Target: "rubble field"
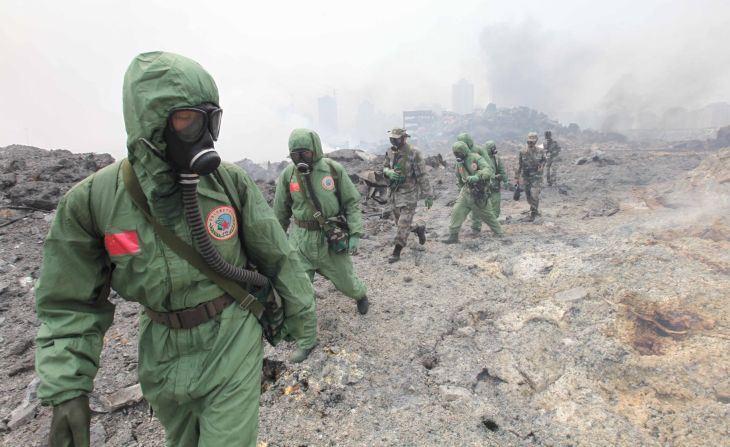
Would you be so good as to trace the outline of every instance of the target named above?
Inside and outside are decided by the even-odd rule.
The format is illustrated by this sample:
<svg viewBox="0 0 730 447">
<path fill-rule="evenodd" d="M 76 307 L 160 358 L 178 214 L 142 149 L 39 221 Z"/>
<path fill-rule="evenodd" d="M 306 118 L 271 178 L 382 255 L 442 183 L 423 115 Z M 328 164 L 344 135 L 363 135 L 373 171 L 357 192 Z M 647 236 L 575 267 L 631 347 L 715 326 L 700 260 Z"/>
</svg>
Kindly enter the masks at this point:
<svg viewBox="0 0 730 447">
<path fill-rule="evenodd" d="M 730 436 L 730 149 L 691 148 L 606 141 L 580 145 L 562 141 L 557 187 L 544 187 L 541 199 L 542 218 L 536 223 L 525 222 L 527 203 L 513 201 L 511 191 L 502 191 L 502 221 L 507 237 L 494 239 L 485 224 L 481 234 L 472 235 L 468 219 L 462 228 L 460 245 L 444 245 L 452 203 L 457 194 L 453 169 L 433 162 L 428 169 L 438 197 L 432 210 L 419 209 L 417 218 L 427 224 L 428 243 L 421 247 L 413 235 L 399 263 L 388 264 L 394 230 L 388 207 L 371 200 L 362 206 L 367 233 L 353 262 L 369 289 L 370 313 L 360 317 L 353 301 L 340 294 L 321 276 L 315 280 L 319 322 L 319 344 L 306 362 L 292 366 L 285 361 L 293 346 L 266 347 L 260 406 L 259 446 L 411 445 L 456 446 L 721 446 Z M 38 324 L 34 310 L 33 286 L 38 275 L 43 240 L 53 216 L 54 203 L 72 184 L 112 160 L 107 156 L 13 146 L 0 149 L 0 434 L 3 446 L 46 446 L 51 412 L 35 399 L 34 338 Z M 164 431 L 135 387 L 138 305 L 113 297 L 117 305 L 115 323 L 107 334 L 93 399 L 92 446 L 164 446 Z M 379 159 L 351 157 L 342 161 L 352 175 L 377 169 Z M 515 169 L 515 148 L 500 148 L 509 174 Z M 261 182 L 261 189 L 271 198 L 273 185 Z"/>
</svg>

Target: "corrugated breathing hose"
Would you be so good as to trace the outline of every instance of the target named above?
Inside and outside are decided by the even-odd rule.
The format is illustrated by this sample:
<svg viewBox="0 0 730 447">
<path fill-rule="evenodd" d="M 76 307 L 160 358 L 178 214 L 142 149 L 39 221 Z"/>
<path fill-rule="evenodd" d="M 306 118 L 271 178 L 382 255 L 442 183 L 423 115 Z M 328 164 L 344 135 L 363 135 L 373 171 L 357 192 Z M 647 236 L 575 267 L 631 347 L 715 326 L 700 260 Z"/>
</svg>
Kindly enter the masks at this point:
<svg viewBox="0 0 730 447">
<path fill-rule="evenodd" d="M 200 254 L 209 267 L 226 278 L 260 287 L 268 285 L 268 278 L 260 273 L 238 267 L 227 262 L 215 248 L 206 230 L 198 204 L 197 195 L 197 185 L 199 180 L 197 174 L 181 174 L 180 181 L 182 192 L 184 211 L 187 222 L 190 227 L 194 243 Z"/>
</svg>

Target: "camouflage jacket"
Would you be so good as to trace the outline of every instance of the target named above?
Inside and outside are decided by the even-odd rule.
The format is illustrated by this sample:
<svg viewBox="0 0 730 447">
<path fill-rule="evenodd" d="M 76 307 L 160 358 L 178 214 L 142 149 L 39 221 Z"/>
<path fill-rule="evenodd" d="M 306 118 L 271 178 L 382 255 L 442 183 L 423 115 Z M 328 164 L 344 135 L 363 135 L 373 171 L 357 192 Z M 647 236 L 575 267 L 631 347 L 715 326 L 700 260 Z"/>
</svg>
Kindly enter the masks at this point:
<svg viewBox="0 0 730 447">
<path fill-rule="evenodd" d="M 522 178 L 541 177 L 543 172 L 543 167 L 546 161 L 545 154 L 543 150 L 536 146 L 532 148 L 526 148 L 520 151 L 518 158 L 518 166 L 516 172 L 516 178 Z"/>
<path fill-rule="evenodd" d="M 392 169 L 406 177 L 404 181 L 396 183 L 391 182 L 389 187 L 391 200 L 396 207 L 409 206 L 415 205 L 419 198 L 432 197 L 432 191 L 428 176 L 426 172 L 424 160 L 420 152 L 408 144 L 406 144 L 396 151 L 391 148 L 386 152 L 385 158 L 384 167 Z"/>
<path fill-rule="evenodd" d="M 552 159 L 556 158 L 559 154 L 561 150 L 561 146 L 554 140 L 547 140 L 546 146 L 545 149 L 546 155 L 551 159 Z"/>
</svg>

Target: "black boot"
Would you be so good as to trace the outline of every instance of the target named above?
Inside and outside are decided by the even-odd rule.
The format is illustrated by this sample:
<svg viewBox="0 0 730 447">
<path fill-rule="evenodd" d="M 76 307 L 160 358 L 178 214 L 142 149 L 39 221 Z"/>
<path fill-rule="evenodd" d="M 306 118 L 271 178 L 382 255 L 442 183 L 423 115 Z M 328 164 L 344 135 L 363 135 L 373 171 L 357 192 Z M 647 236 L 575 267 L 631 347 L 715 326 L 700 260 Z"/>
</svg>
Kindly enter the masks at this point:
<svg viewBox="0 0 730 447">
<path fill-rule="evenodd" d="M 419 225 L 413 230 L 412 230 L 418 237 L 419 243 L 420 245 L 424 245 L 426 241 L 426 237 L 425 230 L 426 230 L 425 225 Z"/>
<path fill-rule="evenodd" d="M 396 244 L 394 248 L 393 252 L 389 258 L 388 257 L 388 262 L 390 263 L 394 263 L 399 261 L 400 259 L 400 254 L 403 247 L 400 245 Z"/>
<path fill-rule="evenodd" d="M 369 309 L 369 302 L 367 296 L 362 297 L 358 302 L 357 300 L 357 309 L 360 314 L 363 315 L 367 314 Z"/>
<path fill-rule="evenodd" d="M 454 244 L 459 243 L 458 233 L 453 233 L 455 234 L 450 234 L 448 239 L 442 241 L 443 243 L 448 244 Z"/>
</svg>

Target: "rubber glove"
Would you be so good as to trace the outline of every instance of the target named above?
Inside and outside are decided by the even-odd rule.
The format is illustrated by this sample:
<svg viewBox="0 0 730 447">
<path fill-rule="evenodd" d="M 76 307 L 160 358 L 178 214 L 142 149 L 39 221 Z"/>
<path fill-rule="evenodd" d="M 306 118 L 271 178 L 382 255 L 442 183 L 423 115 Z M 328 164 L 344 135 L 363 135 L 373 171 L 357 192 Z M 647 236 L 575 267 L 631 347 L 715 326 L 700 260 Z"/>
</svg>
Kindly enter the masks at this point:
<svg viewBox="0 0 730 447">
<path fill-rule="evenodd" d="M 480 177 L 477 175 L 470 175 L 472 176 L 468 176 L 466 180 L 467 180 L 468 183 L 472 184 L 476 183 L 480 181 Z"/>
<path fill-rule="evenodd" d="M 383 171 L 384 175 L 390 179 L 393 179 L 393 176 L 396 175 L 395 171 L 392 169 L 388 168 L 384 168 Z"/>
<path fill-rule="evenodd" d="M 50 432 L 49 437 L 49 443 L 51 447 L 62 446 L 89 447 L 90 441 L 90 421 L 91 417 L 88 396 L 83 395 L 54 406 Z"/>
<path fill-rule="evenodd" d="M 351 236 L 349 239 L 348 247 L 350 255 L 356 255 L 358 251 L 360 238 L 358 237 L 360 236 Z"/>
</svg>

